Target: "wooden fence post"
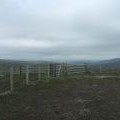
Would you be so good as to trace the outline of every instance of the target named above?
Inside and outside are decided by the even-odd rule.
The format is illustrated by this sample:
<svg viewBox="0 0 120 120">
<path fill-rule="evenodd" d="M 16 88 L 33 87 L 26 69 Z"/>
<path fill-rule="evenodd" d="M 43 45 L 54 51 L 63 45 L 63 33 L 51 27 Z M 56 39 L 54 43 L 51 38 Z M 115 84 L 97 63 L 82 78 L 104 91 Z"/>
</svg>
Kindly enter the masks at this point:
<svg viewBox="0 0 120 120">
<path fill-rule="evenodd" d="M 14 86 L 13 73 L 13 67 L 11 67 L 10 70 L 10 88 L 11 94 L 14 90 Z"/>
<path fill-rule="evenodd" d="M 63 62 L 62 67 L 63 73 L 62 71 L 63 75 L 63 81 L 65 78 L 65 62 L 64 64 Z"/>
<path fill-rule="evenodd" d="M 50 64 L 48 64 L 48 79 L 47 79 L 49 82 L 50 74 Z"/>
<path fill-rule="evenodd" d="M 60 63 L 58 73 L 58 77 L 60 77 L 61 73 L 62 65 Z"/>
<path fill-rule="evenodd" d="M 22 66 L 20 64 L 20 77 L 22 73 Z"/>
<path fill-rule="evenodd" d="M 66 73 L 67 78 L 68 76 L 68 68 L 67 61 L 65 65 Z"/>
<path fill-rule="evenodd" d="M 40 82 L 41 78 L 41 66 L 39 64 L 38 71 L 38 79 Z"/>
<path fill-rule="evenodd" d="M 27 65 L 26 68 L 26 85 L 29 85 L 29 65 Z"/>
</svg>

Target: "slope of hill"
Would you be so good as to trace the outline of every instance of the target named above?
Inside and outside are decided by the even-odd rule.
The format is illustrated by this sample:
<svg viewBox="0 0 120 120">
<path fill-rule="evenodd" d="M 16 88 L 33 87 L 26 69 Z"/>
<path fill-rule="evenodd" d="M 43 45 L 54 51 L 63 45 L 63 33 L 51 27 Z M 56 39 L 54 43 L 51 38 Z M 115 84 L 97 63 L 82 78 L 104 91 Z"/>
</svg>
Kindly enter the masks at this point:
<svg viewBox="0 0 120 120">
<path fill-rule="evenodd" d="M 120 59 L 118 58 L 115 59 L 105 60 L 92 63 L 93 64 L 88 64 L 90 68 L 95 68 L 99 69 L 100 67 L 100 66 L 104 69 L 120 69 Z"/>
<path fill-rule="evenodd" d="M 81 64 L 85 63 L 88 64 L 89 68 L 99 68 L 100 66 L 101 65 L 103 69 L 120 69 L 120 58 L 116 58 L 116 59 L 105 60 L 99 61 L 86 60 L 74 61 L 70 61 L 67 63 L 74 64 Z M 0 59 L 0 67 L 10 66 L 8 67 L 13 66 L 23 65 L 32 64 L 30 65 L 34 64 L 47 63 L 54 63 L 56 62 L 44 61 L 22 61 L 12 60 L 8 60 Z"/>
<path fill-rule="evenodd" d="M 12 60 L 8 60 L 0 59 L 0 70 L 10 70 L 8 69 L 12 66 L 13 67 L 17 67 L 21 65 L 24 66 L 28 64 L 31 65 L 38 64 L 42 64 L 40 63 L 45 64 L 50 62 L 44 61 L 24 61 Z"/>
</svg>

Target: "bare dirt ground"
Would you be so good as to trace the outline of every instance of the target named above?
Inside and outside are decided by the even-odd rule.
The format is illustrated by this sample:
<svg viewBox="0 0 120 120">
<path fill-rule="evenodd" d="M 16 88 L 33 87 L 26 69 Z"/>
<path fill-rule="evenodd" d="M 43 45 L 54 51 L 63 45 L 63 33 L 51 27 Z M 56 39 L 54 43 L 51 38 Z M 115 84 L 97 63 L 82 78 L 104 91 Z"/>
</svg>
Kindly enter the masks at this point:
<svg viewBox="0 0 120 120">
<path fill-rule="evenodd" d="M 39 88 L 39 85 L 33 86 L 35 87 L 31 87 L 25 92 L 21 93 L 10 96 L 2 97 L 0 99 L 0 120 L 119 120 L 120 118 L 120 80 L 81 80 L 73 80 L 71 81 L 57 82 L 55 84 L 45 88 Z"/>
</svg>

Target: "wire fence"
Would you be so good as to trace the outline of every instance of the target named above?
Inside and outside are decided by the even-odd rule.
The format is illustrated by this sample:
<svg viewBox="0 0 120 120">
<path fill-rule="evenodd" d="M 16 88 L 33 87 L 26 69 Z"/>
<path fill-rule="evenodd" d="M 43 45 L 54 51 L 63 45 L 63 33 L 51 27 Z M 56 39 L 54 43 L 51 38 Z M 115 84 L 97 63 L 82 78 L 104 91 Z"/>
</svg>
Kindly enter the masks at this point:
<svg viewBox="0 0 120 120">
<path fill-rule="evenodd" d="M 71 74 L 76 74 L 85 73 L 87 69 L 86 70 L 86 65 L 74 65 L 66 64 L 62 63 L 64 64 L 45 64 L 27 65 L 23 65 L 0 69 L 0 96 L 12 93 L 23 87 L 27 85 L 34 84 L 37 82 L 42 81 L 48 81 L 54 79 L 59 80 L 64 78 L 65 76 L 69 76 Z"/>
</svg>

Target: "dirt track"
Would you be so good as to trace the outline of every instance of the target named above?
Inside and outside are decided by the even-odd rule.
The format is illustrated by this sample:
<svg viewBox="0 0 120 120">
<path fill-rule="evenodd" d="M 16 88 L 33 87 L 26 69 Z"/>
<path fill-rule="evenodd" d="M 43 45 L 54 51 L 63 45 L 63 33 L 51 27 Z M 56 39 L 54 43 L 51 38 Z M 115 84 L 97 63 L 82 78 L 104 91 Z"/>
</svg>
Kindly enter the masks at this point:
<svg viewBox="0 0 120 120">
<path fill-rule="evenodd" d="M 24 95 L 20 95 L 9 97 L 5 97 L 0 100 L 0 120 L 119 120 L 120 118 L 120 82 L 117 80 L 113 82 L 106 81 L 102 82 L 90 82 L 86 81 L 86 82 L 77 81 L 67 82 L 63 84 L 57 85 L 48 89 L 40 89 L 36 88 L 35 92 L 33 90 Z"/>
</svg>

